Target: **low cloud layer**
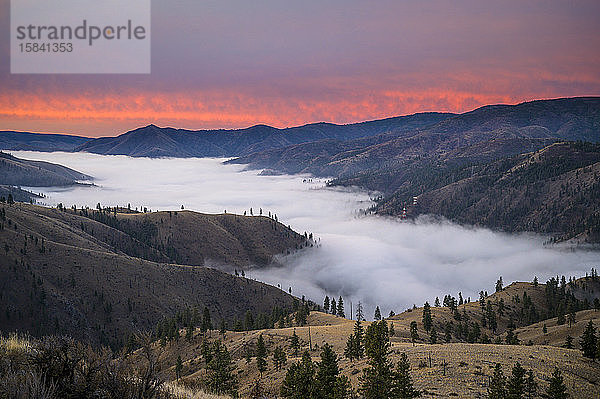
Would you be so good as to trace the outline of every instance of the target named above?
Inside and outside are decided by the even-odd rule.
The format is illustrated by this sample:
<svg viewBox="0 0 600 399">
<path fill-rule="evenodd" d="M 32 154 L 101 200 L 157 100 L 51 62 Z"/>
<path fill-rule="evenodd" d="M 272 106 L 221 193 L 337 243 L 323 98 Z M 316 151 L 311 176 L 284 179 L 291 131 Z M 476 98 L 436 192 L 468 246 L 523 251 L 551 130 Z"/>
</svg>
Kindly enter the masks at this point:
<svg viewBox="0 0 600 399">
<path fill-rule="evenodd" d="M 80 187 L 72 189 L 32 189 L 46 194 L 48 205 L 62 204 L 95 207 L 97 202 L 109 206 L 130 204 L 134 207 L 147 207 L 153 210 L 175 210 L 181 207 L 206 213 L 231 212 L 242 213 L 250 208 L 276 213 L 281 221 L 299 232 L 313 232 L 321 241 L 321 246 L 283 258 L 284 267 L 249 272 L 250 277 L 287 288 L 291 286 L 294 294 L 303 295 L 320 303 L 325 294 L 336 297 L 343 295 L 348 313 L 351 303 L 363 302 L 368 317 L 372 314 L 378 304 L 386 315 L 391 309 L 397 313 L 409 307 L 448 293 L 457 296 L 460 290 L 464 297 L 476 298 L 480 290 L 492 291 L 496 280 L 501 274 L 505 282 L 532 280 L 535 275 L 542 282 L 553 275 L 582 276 L 587 270 L 600 264 L 600 252 L 542 247 L 543 237 L 528 234 L 510 235 L 479 228 L 462 227 L 448 222 L 422 218 L 410 223 L 377 216 L 361 217 L 358 210 L 370 206 L 369 194 L 356 190 L 336 190 L 324 188 L 324 181 L 303 176 L 259 176 L 256 171 L 243 171 L 240 165 L 222 165 L 219 159 L 151 159 L 83 154 L 14 152 L 16 156 L 60 163 L 96 177 L 97 187 Z"/>
</svg>

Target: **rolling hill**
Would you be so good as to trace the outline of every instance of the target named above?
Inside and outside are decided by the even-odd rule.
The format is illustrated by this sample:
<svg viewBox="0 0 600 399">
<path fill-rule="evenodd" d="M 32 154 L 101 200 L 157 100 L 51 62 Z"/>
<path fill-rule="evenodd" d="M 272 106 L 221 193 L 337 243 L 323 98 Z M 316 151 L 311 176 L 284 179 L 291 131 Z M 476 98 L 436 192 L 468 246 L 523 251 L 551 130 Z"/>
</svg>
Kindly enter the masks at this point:
<svg viewBox="0 0 600 399">
<path fill-rule="evenodd" d="M 390 359 L 395 363 L 402 353 L 406 354 L 411 365 L 411 372 L 416 388 L 422 391 L 424 397 L 455 397 L 466 398 L 487 397 L 487 391 L 494 366 L 499 362 L 507 375 L 517 361 L 526 369 L 531 369 L 540 392 L 544 391 L 555 366 L 561 371 L 569 393 L 574 397 L 596 397 L 599 393 L 600 372 L 595 362 L 582 356 L 577 346 L 571 349 L 563 347 L 567 334 L 575 338 L 575 345 L 585 326 L 591 320 L 597 325 L 600 315 L 597 310 L 577 310 L 575 323 L 557 324 L 557 318 L 553 317 L 531 324 L 527 317 L 532 306 L 548 316 L 553 306 L 548 307 L 548 298 L 553 297 L 569 300 L 571 294 L 580 300 L 600 297 L 600 282 L 595 278 L 582 278 L 566 284 L 540 284 L 516 282 L 485 298 L 497 312 L 500 302 L 505 304 L 504 313 L 498 317 L 499 324 L 496 332 L 482 325 L 483 319 L 488 317 L 478 301 L 456 306 L 457 312 L 465 318 L 457 321 L 449 306 L 432 306 L 433 326 L 438 332 L 437 343 L 432 343 L 422 321 L 422 307 L 410 309 L 387 319 L 388 324 L 393 324 L 395 333 L 391 338 Z M 292 322 L 275 328 L 244 331 L 227 331 L 222 335 L 215 331 L 205 334 L 196 330 L 191 339 L 170 340 L 164 345 L 154 345 L 155 352 L 161 360 L 161 375 L 167 381 L 176 382 L 175 366 L 179 356 L 182 362 L 180 386 L 194 388 L 201 387 L 206 373 L 202 347 L 206 340 L 222 340 L 230 353 L 239 383 L 240 397 L 251 397 L 256 381 L 260 380 L 266 395 L 277 396 L 290 364 L 300 362 L 300 354 L 307 349 L 314 362 L 319 360 L 320 349 L 327 343 L 331 345 L 339 361 L 340 372 L 349 378 L 354 389 L 358 387 L 362 369 L 368 366 L 366 358 L 350 360 L 344 357 L 347 339 L 353 332 L 355 321 L 317 311 L 311 311 L 305 326 Z M 247 361 L 247 352 L 254 353 L 261 334 L 269 354 L 266 370 L 260 375 L 254 355 Z M 287 364 L 279 371 L 273 366 L 271 355 L 277 346 L 287 353 Z M 472 331 L 476 323 L 480 328 L 480 337 L 474 340 L 459 332 L 466 323 Z M 521 341 L 507 345 L 505 341 L 510 323 L 523 326 L 512 330 Z M 295 354 L 292 345 L 292 334 L 298 335 L 300 347 L 299 354 Z M 416 321 L 418 338 L 411 343 L 410 323 Z M 446 342 L 445 331 L 448 324 L 452 325 L 450 338 Z M 132 356 L 139 359 L 143 354 L 138 350 Z M 371 322 L 362 322 L 365 329 Z M 543 330 L 543 325 L 547 325 L 547 334 Z M 488 342 L 482 344 L 485 335 Z"/>
<path fill-rule="evenodd" d="M 337 125 L 329 123 L 319 123 L 283 129 L 279 129 L 264 125 L 257 125 L 245 129 L 229 130 L 189 130 L 169 128 L 162 128 L 152 125 L 133 130 L 116 137 L 107 137 L 91 140 L 74 150 L 109 155 L 127 155 L 137 157 L 230 157 L 302 143 L 317 141 L 325 139 L 346 140 L 371 136 L 392 131 L 402 132 L 409 131 L 434 124 L 453 115 L 433 112 L 411 115 L 346 125 Z"/>
<path fill-rule="evenodd" d="M 397 135 L 391 133 L 343 142 L 331 140 L 301 144 L 242 156 L 227 162 L 245 164 L 252 168 L 264 168 L 287 173 L 311 173 L 315 175 L 334 177 L 328 185 L 357 186 L 380 193 L 381 197 L 373 212 L 390 215 L 402 215 L 406 206 L 409 218 L 424 214 L 441 215 L 456 222 L 509 231 L 531 231 L 552 235 L 558 240 L 576 239 L 591 243 L 600 243 L 598 196 L 598 146 L 577 144 L 581 142 L 595 143 L 600 141 L 600 97 L 532 101 L 514 106 L 504 105 L 486 106 L 473 111 L 448 118 L 432 126 Z M 415 196 L 418 204 L 412 206 Z"/>
<path fill-rule="evenodd" d="M 480 153 L 486 154 L 485 159 L 491 160 L 541 148 L 553 141 L 583 141 L 596 142 L 600 140 L 600 98 L 591 97 L 535 101 L 514 105 L 497 105 L 481 107 L 473 111 L 447 118 L 433 125 L 398 134 L 389 134 L 370 139 L 356 140 L 333 147 L 331 143 L 324 142 L 325 151 L 321 152 L 319 143 L 302 144 L 238 158 L 230 162 L 247 164 L 256 168 L 280 168 L 289 173 L 309 172 L 320 176 L 347 177 L 365 173 L 394 175 L 408 164 L 428 160 L 441 160 L 464 163 L 482 159 Z M 366 182 L 365 188 L 391 193 L 398 187 Z"/>
<path fill-rule="evenodd" d="M 540 150 L 488 163 L 470 165 L 456 168 L 438 169 L 433 173 L 427 170 L 414 174 L 408 182 L 394 193 L 377 204 L 376 211 L 383 214 L 400 215 L 405 207 L 410 215 L 431 214 L 441 215 L 457 222 L 473 225 L 484 226 L 511 232 L 520 231 L 533 231 L 550 235 L 557 241 L 573 239 L 581 242 L 600 243 L 600 145 L 588 143 L 561 143 L 553 144 Z M 413 196 L 417 196 L 417 203 L 413 205 Z"/>
<path fill-rule="evenodd" d="M 181 211 L 168 222 L 168 213 L 127 215 L 117 215 L 118 220 L 135 220 L 120 230 L 73 211 L 46 208 L 33 205 L 17 203 L 2 206 L 0 212 L 0 269 L 0 323 L 2 333 L 13 331 L 28 331 L 34 335 L 55 334 L 68 334 L 85 341 L 118 347 L 131 332 L 152 330 L 160 320 L 173 317 L 185 310 L 209 308 L 215 323 L 222 319 L 231 324 L 237 318 L 242 318 L 249 311 L 256 315 L 269 314 L 275 309 L 292 309 L 294 301 L 292 296 L 277 288 L 215 269 L 200 266 L 207 258 L 214 258 L 226 264 L 249 266 L 249 262 L 267 262 L 270 255 L 298 247 L 303 238 L 284 227 L 265 218 L 228 215 L 204 215 Z M 186 242 L 174 246 L 182 258 L 188 252 L 194 266 L 174 264 L 156 243 L 150 230 L 160 234 L 181 226 L 181 235 L 172 236 L 180 240 L 184 234 L 191 236 Z M 216 238 L 203 243 L 193 253 L 190 248 L 212 235 Z M 227 231 L 228 226 L 234 227 L 238 233 Z M 247 236 L 252 230 L 255 237 Z"/>
<path fill-rule="evenodd" d="M 63 151 L 70 151 L 90 140 L 89 138 L 85 137 L 60 134 L 45 134 L 24 132 L 8 131 L 0 131 L 0 149 L 7 150 L 38 151 L 42 152 Z"/>
<path fill-rule="evenodd" d="M 24 160 L 0 151 L 0 184 L 16 186 L 46 187 L 51 186 L 67 186 L 77 184 L 78 181 L 87 180 L 92 180 L 92 177 L 61 165 L 40 161 Z"/>
<path fill-rule="evenodd" d="M 110 243 L 113 247 L 130 255 L 156 261 L 167 261 L 183 265 L 198 266 L 211 266 L 229 272 L 239 269 L 265 266 L 277 261 L 275 256 L 288 254 L 309 245 L 306 238 L 272 219 L 266 216 L 247 217 L 228 213 L 215 215 L 186 211 L 166 211 L 147 213 L 132 212 L 126 209 L 108 208 L 100 211 L 87 209 L 79 210 L 67 209 L 59 216 L 63 221 L 75 226 L 80 224 L 85 231 L 95 231 L 89 223 L 99 222 L 116 230 L 131 238 L 125 241 L 122 236 L 116 237 L 106 236 L 103 241 Z M 81 222 L 81 216 L 86 217 L 89 221 Z M 39 209 L 40 214 L 48 212 L 44 209 Z"/>
</svg>

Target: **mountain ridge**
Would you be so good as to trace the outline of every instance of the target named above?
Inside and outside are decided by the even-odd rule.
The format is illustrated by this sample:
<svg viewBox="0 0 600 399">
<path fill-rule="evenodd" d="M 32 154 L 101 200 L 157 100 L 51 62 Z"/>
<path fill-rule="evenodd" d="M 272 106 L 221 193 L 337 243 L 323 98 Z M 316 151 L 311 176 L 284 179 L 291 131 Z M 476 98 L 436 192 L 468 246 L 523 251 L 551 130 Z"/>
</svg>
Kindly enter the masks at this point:
<svg viewBox="0 0 600 399">
<path fill-rule="evenodd" d="M 108 345 L 118 348 L 129 333 L 152 330 L 161 319 L 174 317 L 177 312 L 197 308 L 200 313 L 205 305 L 212 313 L 214 323 L 222 319 L 231 325 L 235 319 L 242 319 L 248 311 L 270 315 L 274 308 L 291 310 L 295 299 L 284 290 L 243 277 L 239 277 L 214 268 L 197 265 L 176 264 L 142 237 L 149 231 L 142 222 L 138 230 L 122 231 L 73 210 L 50 208 L 27 204 L 16 203 L 0 206 L 0 244 L 2 249 L 0 283 L 0 329 L 3 334 L 13 331 L 26 331 L 36 336 L 47 334 L 68 334 L 89 343 Z M 257 235 L 273 228 L 260 217 L 244 217 Z M 248 240 L 245 248 L 261 250 L 264 243 L 272 253 L 282 249 L 275 243 Z M 215 231 L 219 228 L 199 218 L 190 221 L 196 230 Z M 190 214 L 177 214 L 175 224 Z M 220 251 L 218 244 L 210 243 L 214 251 Z M 283 241 L 283 245 L 295 249 L 292 243 Z M 135 217 L 148 217 L 154 214 L 136 214 Z M 110 210 L 106 209 L 101 212 L 108 216 Z M 248 264 L 241 265 L 248 270 Z"/>
</svg>

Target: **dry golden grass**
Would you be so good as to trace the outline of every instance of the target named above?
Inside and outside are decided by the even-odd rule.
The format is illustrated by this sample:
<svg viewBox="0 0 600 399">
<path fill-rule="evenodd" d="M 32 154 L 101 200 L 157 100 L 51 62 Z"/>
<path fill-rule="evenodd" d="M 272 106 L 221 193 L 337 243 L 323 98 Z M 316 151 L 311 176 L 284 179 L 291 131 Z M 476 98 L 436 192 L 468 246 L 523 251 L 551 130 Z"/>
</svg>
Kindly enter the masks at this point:
<svg viewBox="0 0 600 399">
<path fill-rule="evenodd" d="M 567 336 L 572 336 L 574 348 L 579 348 L 579 338 L 582 334 L 591 319 L 596 327 L 600 327 L 600 312 L 593 310 L 584 310 L 576 313 L 576 323 L 571 326 L 567 323 L 560 325 L 557 324 L 557 318 L 549 319 L 515 330 L 522 342 L 527 343 L 530 339 L 534 344 L 558 346 L 560 347 L 565 345 Z M 546 325 L 547 333 L 543 334 L 543 326 Z"/>
<path fill-rule="evenodd" d="M 19 351 L 20 352 L 28 352 L 31 348 L 31 342 L 26 336 L 15 333 L 11 333 L 8 337 L 0 337 L 0 348 L 6 351 L 13 352 Z"/>
<path fill-rule="evenodd" d="M 540 389 L 544 390 L 555 367 L 561 371 L 572 398 L 600 398 L 600 368 L 597 363 L 583 357 L 579 350 L 572 350 L 546 345 L 520 346 L 455 343 L 433 345 L 420 343 L 412 345 L 401 328 L 421 313 L 414 311 L 393 321 L 397 330 L 402 336 L 392 338 L 392 361 L 397 362 L 402 351 L 407 354 L 412 368 L 411 372 L 416 387 L 426 393 L 424 397 L 486 398 L 489 381 L 496 363 L 500 363 L 506 375 L 510 374 L 513 367 L 517 361 L 526 369 L 532 369 Z M 352 332 L 354 321 L 312 311 L 309 320 L 310 326 L 243 332 L 226 332 L 224 342 L 228 347 L 238 371 L 241 397 L 247 397 L 254 381 L 260 377 L 254 357 L 248 364 L 244 357 L 246 345 L 253 348 L 261 333 L 270 352 L 277 346 L 283 347 L 288 355 L 288 365 L 301 359 L 292 355 L 290 340 L 294 330 L 300 339 L 302 350 L 309 349 L 309 339 L 312 346 L 311 356 L 315 362 L 319 360 L 320 348 L 325 342 L 329 343 L 338 355 L 341 372 L 349 377 L 355 390 L 359 384 L 359 377 L 368 363 L 365 359 L 351 362 L 342 357 L 348 335 Z M 206 374 L 200 352 L 201 337 L 198 333 L 190 343 L 182 339 L 166 345 L 167 377 L 174 378 L 174 363 L 179 354 L 184 361 L 184 380 L 188 382 L 198 381 Z M 267 370 L 262 377 L 262 384 L 271 395 L 277 395 L 286 370 L 276 371 L 269 356 Z M 212 332 L 211 339 L 222 338 L 217 332 Z M 578 315 L 583 325 L 585 314 Z M 370 323 L 364 322 L 365 327 Z"/>
<path fill-rule="evenodd" d="M 169 393 L 175 396 L 180 399 L 222 399 L 229 398 L 229 396 L 214 395 L 212 394 L 206 393 L 200 390 L 189 388 L 181 385 L 175 382 L 168 382 L 164 387 Z"/>
</svg>

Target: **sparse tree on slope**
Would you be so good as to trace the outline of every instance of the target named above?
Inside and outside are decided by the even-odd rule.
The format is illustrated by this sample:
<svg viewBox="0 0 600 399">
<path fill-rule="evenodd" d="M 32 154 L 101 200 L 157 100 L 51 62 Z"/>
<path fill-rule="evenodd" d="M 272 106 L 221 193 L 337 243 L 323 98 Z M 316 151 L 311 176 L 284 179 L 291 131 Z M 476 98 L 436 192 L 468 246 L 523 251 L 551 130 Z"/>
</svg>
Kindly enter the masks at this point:
<svg viewBox="0 0 600 399">
<path fill-rule="evenodd" d="M 337 316 L 344 318 L 345 318 L 345 316 L 343 298 L 340 296 L 338 300 L 337 307 Z"/>
<path fill-rule="evenodd" d="M 287 358 L 285 352 L 278 346 L 274 349 L 273 354 L 273 360 L 274 368 L 278 371 L 286 364 L 287 360 Z"/>
<path fill-rule="evenodd" d="M 325 313 L 329 313 L 330 305 L 330 299 L 327 295 L 324 300 L 323 308 Z"/>
<path fill-rule="evenodd" d="M 488 390 L 488 395 L 489 399 L 506 399 L 506 379 L 503 373 L 501 365 L 498 362 L 495 367 L 493 375 Z"/>
<path fill-rule="evenodd" d="M 512 374 L 509 378 L 507 382 L 507 399 L 522 399 L 525 392 L 525 384 L 526 382 L 525 377 L 526 371 L 522 367 L 518 361 L 512 369 Z"/>
<path fill-rule="evenodd" d="M 183 369 L 183 365 L 182 361 L 181 356 L 178 355 L 176 362 L 175 369 L 176 378 L 178 381 L 181 377 L 181 373 Z"/>
<path fill-rule="evenodd" d="M 350 360 L 362 358 L 364 353 L 364 348 L 363 344 L 364 336 L 363 338 L 364 332 L 361 322 L 358 320 L 355 322 L 353 334 L 350 335 L 348 339 L 345 351 L 345 356 Z"/>
<path fill-rule="evenodd" d="M 361 321 L 365 321 L 364 316 L 362 303 L 359 301 L 357 306 L 356 315 L 356 320 Z"/>
<path fill-rule="evenodd" d="M 291 347 L 293 351 L 294 356 L 298 356 L 300 348 L 299 338 L 298 337 L 296 333 L 296 331 L 294 328 L 293 334 L 291 338 Z"/>
<path fill-rule="evenodd" d="M 402 352 L 400 360 L 397 364 L 395 369 L 392 374 L 392 386 L 390 394 L 390 398 L 406 399 L 420 397 L 422 393 L 415 389 L 413 385 L 410 373 L 410 364 L 406 354 Z"/>
<path fill-rule="evenodd" d="M 378 321 L 381 320 L 381 312 L 379 306 L 377 306 L 375 310 L 374 316 L 374 320 Z"/>
<path fill-rule="evenodd" d="M 499 292 L 503 290 L 503 280 L 501 275 L 500 277 L 496 282 L 495 291 L 498 292 Z"/>
<path fill-rule="evenodd" d="M 525 382 L 525 391 L 527 399 L 532 399 L 536 397 L 538 388 L 538 384 L 536 382 L 534 378 L 533 372 L 534 371 L 530 370 L 527 373 L 527 378 Z"/>
<path fill-rule="evenodd" d="M 310 399 L 314 397 L 315 387 L 315 382 L 314 378 L 315 372 L 313 363 L 309 353 L 305 351 L 300 362 L 292 364 L 287 372 L 281 387 L 281 396 L 285 398 L 294 399 Z"/>
<path fill-rule="evenodd" d="M 208 307 L 204 307 L 201 326 L 201 331 L 204 332 L 211 330 L 212 330 L 213 326 L 212 325 L 211 316 Z"/>
<path fill-rule="evenodd" d="M 321 354 L 321 360 L 317 365 L 316 379 L 315 383 L 316 393 L 315 397 L 321 399 L 342 399 L 347 397 L 350 385 L 348 378 L 344 376 L 340 376 L 337 359 L 336 355 L 328 344 L 325 344 L 322 349 Z"/>
<path fill-rule="evenodd" d="M 584 356 L 595 360 L 597 348 L 597 343 L 596 330 L 592 321 L 590 320 L 580 340 L 581 349 Z"/>
<path fill-rule="evenodd" d="M 415 343 L 419 338 L 417 324 L 417 322 L 416 321 L 412 321 L 410 324 L 410 328 L 411 342 L 413 343 L 413 347 Z"/>
<path fill-rule="evenodd" d="M 390 347 L 387 324 L 384 320 L 370 324 L 365 334 L 365 353 L 369 359 L 369 367 L 363 369 L 363 374 L 360 378 L 361 383 L 359 389 L 365 399 L 385 399 L 390 397 L 392 386 L 392 367 L 388 358 Z"/>
<path fill-rule="evenodd" d="M 433 325 L 433 321 L 431 312 L 431 308 L 428 302 L 425 302 L 423 309 L 423 315 L 422 320 L 424 328 L 428 333 L 431 329 Z"/>
<path fill-rule="evenodd" d="M 333 315 L 337 315 L 337 305 L 335 300 L 334 297 L 331 301 L 331 314 Z"/>
<path fill-rule="evenodd" d="M 546 398 L 551 399 L 567 399 L 569 396 L 561 373 L 559 369 L 555 367 L 555 369 L 550 380 L 550 383 L 546 391 Z"/>
<path fill-rule="evenodd" d="M 429 340 L 430 344 L 436 344 L 437 342 L 437 333 L 435 328 L 434 326 L 431 330 L 430 334 L 430 338 Z"/>
<path fill-rule="evenodd" d="M 256 356 L 257 366 L 262 378 L 262 373 L 266 370 L 267 366 L 267 360 L 266 362 L 267 352 L 262 334 L 261 334 L 258 339 L 256 352 Z"/>
<path fill-rule="evenodd" d="M 225 345 L 221 343 L 222 342 L 218 340 L 213 343 L 213 356 L 207 367 L 208 374 L 206 383 L 210 391 L 217 394 L 226 394 L 235 396 L 237 393 L 237 381 L 234 373 L 235 369 L 232 363 L 230 355 Z"/>
</svg>

